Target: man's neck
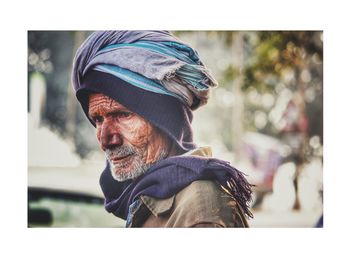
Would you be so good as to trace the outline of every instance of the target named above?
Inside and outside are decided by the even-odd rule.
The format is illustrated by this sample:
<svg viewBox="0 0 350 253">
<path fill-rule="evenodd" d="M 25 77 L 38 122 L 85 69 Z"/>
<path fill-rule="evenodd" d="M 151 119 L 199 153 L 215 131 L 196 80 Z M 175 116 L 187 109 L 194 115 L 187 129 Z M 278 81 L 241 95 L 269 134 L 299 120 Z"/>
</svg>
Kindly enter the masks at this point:
<svg viewBox="0 0 350 253">
<path fill-rule="evenodd" d="M 181 152 L 181 151 L 177 146 L 173 140 L 171 143 L 170 149 L 169 147 L 169 152 L 167 156 L 168 157 L 177 156 L 182 154 L 184 152 Z"/>
</svg>

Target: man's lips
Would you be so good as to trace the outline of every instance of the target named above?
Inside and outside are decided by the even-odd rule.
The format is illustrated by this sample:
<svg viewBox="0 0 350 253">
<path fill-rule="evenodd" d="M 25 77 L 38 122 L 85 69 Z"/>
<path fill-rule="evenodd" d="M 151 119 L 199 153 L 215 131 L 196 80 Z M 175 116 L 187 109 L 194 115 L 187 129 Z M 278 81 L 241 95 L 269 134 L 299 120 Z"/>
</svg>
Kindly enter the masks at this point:
<svg viewBox="0 0 350 253">
<path fill-rule="evenodd" d="M 131 156 L 133 155 L 131 154 L 127 154 L 129 155 L 118 157 L 109 157 L 109 159 L 113 162 L 120 162 L 130 157 Z"/>
</svg>

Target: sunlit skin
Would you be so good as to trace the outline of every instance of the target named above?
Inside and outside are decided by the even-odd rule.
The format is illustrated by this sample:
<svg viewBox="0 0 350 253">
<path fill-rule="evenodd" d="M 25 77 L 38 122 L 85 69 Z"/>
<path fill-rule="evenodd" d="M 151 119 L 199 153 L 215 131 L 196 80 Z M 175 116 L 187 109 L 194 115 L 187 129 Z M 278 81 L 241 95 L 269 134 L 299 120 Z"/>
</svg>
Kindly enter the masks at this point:
<svg viewBox="0 0 350 253">
<path fill-rule="evenodd" d="M 143 118 L 107 96 L 99 93 L 89 95 L 89 117 L 95 122 L 97 138 L 101 148 L 107 155 L 107 157 L 112 165 L 112 175 L 116 180 L 121 181 L 136 177 L 143 173 L 151 164 L 169 155 L 171 151 L 170 142 L 167 136 L 160 131 Z"/>
</svg>

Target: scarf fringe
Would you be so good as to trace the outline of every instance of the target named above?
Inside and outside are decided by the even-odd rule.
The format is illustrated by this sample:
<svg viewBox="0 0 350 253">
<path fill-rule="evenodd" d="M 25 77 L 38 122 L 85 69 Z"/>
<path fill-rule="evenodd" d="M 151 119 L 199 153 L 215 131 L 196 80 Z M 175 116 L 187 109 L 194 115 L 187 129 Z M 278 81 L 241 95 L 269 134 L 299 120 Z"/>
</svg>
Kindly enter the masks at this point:
<svg viewBox="0 0 350 253">
<path fill-rule="evenodd" d="M 220 168 L 223 166 L 227 167 L 227 166 L 231 167 L 231 172 L 225 176 L 227 182 L 220 182 L 222 186 L 239 204 L 242 208 L 244 212 L 248 217 L 253 218 L 253 215 L 250 210 L 250 203 L 252 200 L 252 189 L 255 185 L 249 183 L 245 177 L 247 175 L 233 167 L 229 163 L 229 162 L 217 160 L 208 160 L 208 167 L 213 168 L 217 167 Z M 214 164 L 218 162 L 219 166 Z"/>
</svg>

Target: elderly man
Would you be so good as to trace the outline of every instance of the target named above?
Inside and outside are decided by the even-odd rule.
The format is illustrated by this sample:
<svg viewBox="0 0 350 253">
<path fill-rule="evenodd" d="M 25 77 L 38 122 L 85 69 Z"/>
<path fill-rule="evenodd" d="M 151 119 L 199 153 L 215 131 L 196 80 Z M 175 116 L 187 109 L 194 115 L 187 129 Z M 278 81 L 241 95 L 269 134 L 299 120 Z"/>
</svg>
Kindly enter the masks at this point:
<svg viewBox="0 0 350 253">
<path fill-rule="evenodd" d="M 224 161 L 212 158 L 210 148 L 197 147 L 193 141 L 191 124 L 193 111 L 207 102 L 210 88 L 217 86 L 216 82 L 199 58 L 196 51 L 166 31 L 100 31 L 92 34 L 79 48 L 75 56 L 72 76 L 77 98 L 89 120 L 96 128 L 97 138 L 101 148 L 106 154 L 106 167 L 100 178 L 100 184 L 105 197 L 105 207 L 107 211 L 126 220 L 126 227 L 248 227 L 246 216 L 252 216 L 249 210 L 249 202 L 251 198 L 251 186 L 240 172 Z"/>
</svg>

